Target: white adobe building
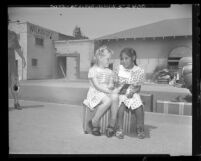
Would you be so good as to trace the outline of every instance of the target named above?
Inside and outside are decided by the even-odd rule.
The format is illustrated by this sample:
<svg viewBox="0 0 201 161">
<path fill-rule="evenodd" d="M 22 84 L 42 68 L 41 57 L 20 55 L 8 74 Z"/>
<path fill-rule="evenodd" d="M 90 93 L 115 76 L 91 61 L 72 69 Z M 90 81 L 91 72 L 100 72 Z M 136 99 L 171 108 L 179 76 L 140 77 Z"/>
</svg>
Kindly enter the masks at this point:
<svg viewBox="0 0 201 161">
<path fill-rule="evenodd" d="M 56 51 L 54 45 L 54 41 L 57 40 L 67 40 L 74 39 L 74 37 L 65 35 L 45 28 L 31 23 L 29 22 L 11 22 L 9 25 L 9 29 L 17 33 L 18 34 L 19 42 L 21 46 L 27 65 L 23 70 L 22 65 L 22 63 L 20 57 L 16 54 L 18 74 L 20 80 L 35 79 L 49 79 L 56 78 L 57 76 L 56 67 L 57 69 L 56 55 Z"/>
</svg>

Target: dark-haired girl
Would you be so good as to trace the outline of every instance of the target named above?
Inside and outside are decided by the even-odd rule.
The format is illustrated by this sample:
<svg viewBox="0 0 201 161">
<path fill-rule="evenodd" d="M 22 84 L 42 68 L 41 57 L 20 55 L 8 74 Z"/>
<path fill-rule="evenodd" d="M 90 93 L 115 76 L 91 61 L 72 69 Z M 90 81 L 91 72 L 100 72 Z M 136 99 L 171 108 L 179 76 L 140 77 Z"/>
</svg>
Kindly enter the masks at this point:
<svg viewBox="0 0 201 161">
<path fill-rule="evenodd" d="M 134 112 L 137 120 L 137 132 L 138 138 L 142 139 L 145 137 L 144 128 L 144 115 L 143 104 L 139 94 L 140 89 L 142 84 L 144 80 L 144 70 L 138 66 L 137 67 L 136 58 L 136 53 L 134 49 L 130 48 L 124 48 L 120 53 L 120 65 L 117 71 L 116 71 L 118 76 L 119 82 L 119 84 L 123 84 L 125 83 L 130 84 L 130 86 L 126 91 L 124 94 L 120 94 L 119 99 L 119 106 L 118 117 L 117 121 L 118 127 L 116 132 L 116 136 L 121 139 L 124 138 L 123 129 L 123 122 L 124 110 L 127 108 L 133 112 Z"/>
</svg>

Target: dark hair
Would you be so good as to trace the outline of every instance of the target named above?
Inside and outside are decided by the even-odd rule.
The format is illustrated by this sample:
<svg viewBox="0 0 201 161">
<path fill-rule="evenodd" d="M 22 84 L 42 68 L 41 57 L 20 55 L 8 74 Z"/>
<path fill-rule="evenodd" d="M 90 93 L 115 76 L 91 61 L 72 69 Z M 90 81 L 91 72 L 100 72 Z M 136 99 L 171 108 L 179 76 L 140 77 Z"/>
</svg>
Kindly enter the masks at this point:
<svg viewBox="0 0 201 161">
<path fill-rule="evenodd" d="M 134 62 L 135 65 L 137 66 L 137 65 L 136 61 L 137 57 L 136 51 L 132 48 L 125 48 L 121 50 L 120 54 L 120 58 L 121 58 L 123 53 L 124 53 L 128 56 L 132 58 L 135 57 Z"/>
</svg>

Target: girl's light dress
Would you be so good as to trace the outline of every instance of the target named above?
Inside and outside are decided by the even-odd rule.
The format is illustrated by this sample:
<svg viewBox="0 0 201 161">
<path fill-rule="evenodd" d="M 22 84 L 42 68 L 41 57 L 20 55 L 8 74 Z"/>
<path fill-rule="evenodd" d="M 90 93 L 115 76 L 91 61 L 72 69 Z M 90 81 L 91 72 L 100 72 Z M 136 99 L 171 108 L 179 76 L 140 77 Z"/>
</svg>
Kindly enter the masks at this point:
<svg viewBox="0 0 201 161">
<path fill-rule="evenodd" d="M 89 79 L 92 78 L 96 77 L 98 81 L 99 85 L 103 86 L 107 88 L 110 86 L 112 86 L 111 83 L 112 82 L 113 82 L 114 75 L 113 71 L 107 68 L 104 68 L 104 69 L 97 66 L 93 66 L 89 71 L 88 76 Z M 102 99 L 106 96 L 108 96 L 109 95 L 105 93 L 97 90 L 91 82 L 90 81 L 90 86 L 87 94 L 87 98 L 82 102 L 92 110 L 99 104 L 101 103 Z"/>
<path fill-rule="evenodd" d="M 119 84 L 126 83 L 136 85 L 142 85 L 144 81 L 144 69 L 141 68 L 137 66 L 135 66 L 131 69 L 127 69 L 120 65 L 118 69 L 116 71 L 117 74 L 119 79 Z M 120 95 L 119 98 L 119 106 L 120 106 L 122 102 L 126 105 L 128 109 L 132 109 L 133 110 L 138 108 L 142 105 L 143 105 L 142 101 L 140 97 L 139 93 L 135 93 L 132 98 L 127 98 L 127 96 L 125 95 Z"/>
</svg>

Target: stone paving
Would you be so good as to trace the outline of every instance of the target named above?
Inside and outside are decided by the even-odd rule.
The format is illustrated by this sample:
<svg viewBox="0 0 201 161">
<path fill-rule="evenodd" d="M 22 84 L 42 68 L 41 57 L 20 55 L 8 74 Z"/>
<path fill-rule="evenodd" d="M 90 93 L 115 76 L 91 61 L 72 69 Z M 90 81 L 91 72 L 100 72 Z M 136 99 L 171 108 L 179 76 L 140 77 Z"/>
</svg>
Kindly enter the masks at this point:
<svg viewBox="0 0 201 161">
<path fill-rule="evenodd" d="M 132 137 L 127 136 L 122 140 L 115 137 L 109 138 L 102 136 L 99 137 L 88 134 L 84 134 L 82 128 L 82 106 L 75 105 L 51 103 L 36 101 L 27 101 L 19 100 L 23 108 L 22 110 L 15 110 L 13 107 L 13 100 L 9 98 L 9 153 L 12 154 L 170 154 L 171 156 L 184 155 L 192 155 L 192 116 L 183 116 L 145 112 L 145 126 L 147 130 L 147 137 L 142 140 Z"/>
</svg>

